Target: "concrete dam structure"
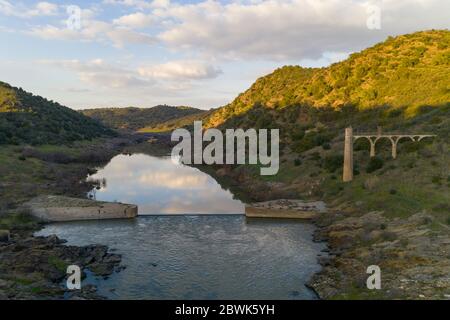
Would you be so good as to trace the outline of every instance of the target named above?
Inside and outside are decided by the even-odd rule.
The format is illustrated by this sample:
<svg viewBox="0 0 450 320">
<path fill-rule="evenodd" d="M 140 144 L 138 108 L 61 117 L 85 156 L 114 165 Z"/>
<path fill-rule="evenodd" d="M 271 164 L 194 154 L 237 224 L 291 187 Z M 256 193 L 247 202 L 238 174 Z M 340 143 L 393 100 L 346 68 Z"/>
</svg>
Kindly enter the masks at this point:
<svg viewBox="0 0 450 320">
<path fill-rule="evenodd" d="M 114 219 L 135 218 L 138 213 L 138 208 L 136 205 L 111 202 L 103 202 L 86 199 L 72 198 L 69 197 L 48 195 L 35 198 L 24 204 L 25 208 L 30 210 L 30 213 L 37 218 L 46 222 L 59 222 L 66 221 L 89 220 Z"/>
</svg>

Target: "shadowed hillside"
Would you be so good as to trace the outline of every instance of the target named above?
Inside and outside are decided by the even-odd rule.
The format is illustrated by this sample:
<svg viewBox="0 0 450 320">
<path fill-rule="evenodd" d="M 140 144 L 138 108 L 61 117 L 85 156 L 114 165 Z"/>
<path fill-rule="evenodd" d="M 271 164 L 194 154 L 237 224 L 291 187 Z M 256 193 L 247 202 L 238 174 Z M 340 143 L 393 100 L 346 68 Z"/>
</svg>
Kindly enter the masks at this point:
<svg viewBox="0 0 450 320">
<path fill-rule="evenodd" d="M 153 127 L 165 122 L 175 120 L 183 117 L 203 114 L 205 111 L 199 109 L 181 106 L 177 107 L 163 105 L 159 105 L 151 108 L 137 108 L 133 107 L 125 108 L 108 108 L 88 109 L 80 111 L 85 115 L 91 117 L 100 121 L 106 125 L 117 129 L 121 129 L 135 131 L 148 127 Z"/>
<path fill-rule="evenodd" d="M 89 118 L 71 109 L 54 102 L 27 92 L 20 88 L 16 88 L 0 81 L 0 144 L 16 144 L 25 143 L 36 144 L 61 144 L 77 140 L 91 139 L 97 137 L 115 135 L 114 131 L 102 125 L 97 121 Z"/>
</svg>

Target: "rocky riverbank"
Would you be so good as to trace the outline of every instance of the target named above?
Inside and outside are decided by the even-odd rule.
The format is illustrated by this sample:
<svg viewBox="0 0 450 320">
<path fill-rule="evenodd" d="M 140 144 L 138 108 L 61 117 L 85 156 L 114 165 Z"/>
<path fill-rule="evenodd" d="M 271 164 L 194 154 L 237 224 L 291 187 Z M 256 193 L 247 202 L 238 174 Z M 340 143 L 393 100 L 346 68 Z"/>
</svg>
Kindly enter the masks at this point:
<svg viewBox="0 0 450 320">
<path fill-rule="evenodd" d="M 369 211 L 358 207 L 359 203 L 344 202 L 339 205 L 327 202 L 328 210 L 314 216 L 311 221 L 318 227 L 314 236 L 314 241 L 325 241 L 328 245 L 326 253 L 317 258 L 323 269 L 309 281 L 308 285 L 322 299 L 450 299 L 450 227 L 426 211 L 421 211 L 405 216 L 395 216 L 387 215 L 382 211 Z M 274 199 L 292 197 L 292 185 L 281 183 L 263 181 L 248 174 L 243 169 L 221 168 L 205 169 L 219 180 L 225 178 L 230 188 L 238 188 L 249 199 L 256 199 L 265 203 L 278 203 L 276 210 L 282 209 L 290 211 L 292 200 L 286 206 Z M 367 268 L 373 264 L 381 268 L 381 290 L 368 290 L 366 282 L 368 277 Z"/>
<path fill-rule="evenodd" d="M 4 147 L 0 153 L 0 174 L 2 178 L 0 182 L 0 227 L 2 231 L 0 239 L 0 299 L 101 299 L 93 285 L 84 286 L 81 291 L 69 292 L 65 287 L 66 271 L 67 265 L 77 265 L 83 270 L 88 270 L 97 276 L 106 277 L 116 271 L 120 271 L 121 256 L 110 252 L 106 246 L 92 245 L 83 247 L 67 246 L 64 241 L 54 236 L 46 237 L 36 237 L 32 235 L 43 226 L 42 222 L 32 216 L 29 209 L 24 208 L 22 204 L 37 196 L 54 194 L 72 197 L 83 197 L 96 186 L 96 181 L 87 181 L 86 177 L 96 171 L 95 167 L 105 164 L 114 156 L 122 152 L 124 148 L 132 146 L 145 140 L 145 136 L 122 136 L 118 138 L 79 143 L 71 146 L 31 147 L 24 146 Z"/>
<path fill-rule="evenodd" d="M 65 285 L 67 265 L 77 265 L 83 270 L 89 270 L 96 276 L 106 277 L 120 269 L 121 255 L 109 253 L 107 247 L 102 245 L 92 245 L 81 247 L 64 245 L 65 241 L 54 236 L 44 237 L 33 237 L 32 231 L 22 232 L 13 230 L 10 241 L 0 243 L 0 300 L 7 299 L 99 299 L 103 298 L 96 294 L 96 287 L 91 285 L 84 286 L 78 291 L 69 291 Z"/>
</svg>

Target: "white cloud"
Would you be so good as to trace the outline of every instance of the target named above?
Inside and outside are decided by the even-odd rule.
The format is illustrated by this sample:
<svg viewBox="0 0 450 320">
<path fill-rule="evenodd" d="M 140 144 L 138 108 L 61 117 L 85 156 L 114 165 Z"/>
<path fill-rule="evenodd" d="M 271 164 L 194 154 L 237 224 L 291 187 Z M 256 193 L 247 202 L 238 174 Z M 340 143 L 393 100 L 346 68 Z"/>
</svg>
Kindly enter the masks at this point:
<svg viewBox="0 0 450 320">
<path fill-rule="evenodd" d="M 169 0 L 155 0 L 151 1 L 141 0 L 103 0 L 103 4 L 119 5 L 133 7 L 141 10 L 144 9 L 160 8 L 164 8 L 168 7 L 171 3 L 171 1 Z"/>
<path fill-rule="evenodd" d="M 38 62 L 48 65 L 75 71 L 81 81 L 88 83 L 92 85 L 96 85 L 107 88 L 129 88 L 145 86 L 152 86 L 155 82 L 151 79 L 145 79 L 141 77 L 134 71 L 110 65 L 105 62 L 101 59 L 97 59 L 86 62 L 82 62 L 78 60 L 64 60 L 60 61 L 50 60 L 43 60 Z"/>
<path fill-rule="evenodd" d="M 188 60 L 184 61 L 172 61 L 167 63 L 139 68 L 139 73 L 144 76 L 160 79 L 179 80 L 195 80 L 216 78 L 222 71 L 214 66 L 198 61 L 191 61 Z"/>
<path fill-rule="evenodd" d="M 58 5 L 52 3 L 46 2 L 39 2 L 34 9 L 30 11 L 32 15 L 38 15 L 36 16 L 44 15 L 42 16 L 56 15 L 58 11 Z"/>
<path fill-rule="evenodd" d="M 242 59 L 255 58 L 274 60 L 299 59 L 319 59 L 324 52 L 345 52 L 359 50 L 390 35 L 405 33 L 431 28 L 450 28 L 448 16 L 450 9 L 450 1 L 442 0 L 381 0 L 377 1 L 345 0 L 323 0 L 319 1 L 305 0 L 234 1 L 225 3 L 208 0 L 196 4 L 172 4 L 168 8 L 155 11 L 154 14 L 171 22 L 159 36 L 167 45 L 177 50 L 199 50 L 211 56 Z M 382 30 L 368 30 L 366 23 L 368 17 L 367 6 L 372 3 L 381 5 Z"/>
<path fill-rule="evenodd" d="M 117 25 L 129 27 L 139 28 L 143 28 L 148 26 L 154 23 L 156 21 L 155 20 L 154 16 L 145 14 L 141 12 L 137 12 L 132 14 L 126 15 L 114 20 L 113 23 Z"/>
<path fill-rule="evenodd" d="M 82 22 L 82 28 L 79 30 L 73 30 L 64 26 L 58 27 L 52 25 L 33 27 L 28 33 L 35 36 L 48 40 L 56 39 L 57 40 L 93 41 L 103 42 L 108 41 L 112 42 L 114 46 L 121 48 L 126 44 L 130 43 L 135 44 L 141 44 L 150 45 L 155 43 L 156 39 L 146 34 L 135 31 L 131 29 L 118 27 L 103 21 L 84 19 Z"/>
<path fill-rule="evenodd" d="M 42 60 L 38 63 L 65 69 L 75 72 L 80 80 L 91 85 L 97 85 L 106 88 L 122 88 L 145 87 L 150 87 L 162 82 L 166 83 L 163 87 L 168 90 L 185 90 L 189 88 L 189 84 L 182 81 L 209 79 L 216 77 L 221 71 L 212 66 L 192 61 L 177 61 L 164 64 L 137 68 L 138 69 L 117 66 L 109 64 L 101 59 L 96 59 L 85 62 L 76 60 Z"/>
<path fill-rule="evenodd" d="M 28 18 L 40 16 L 52 16 L 57 14 L 59 10 L 59 6 L 56 4 L 48 2 L 39 2 L 33 7 L 27 7 L 21 4 L 17 5 L 12 4 L 8 1 L 4 0 L 0 0 L 0 14 L 8 16 L 13 16 L 21 18 Z"/>
</svg>

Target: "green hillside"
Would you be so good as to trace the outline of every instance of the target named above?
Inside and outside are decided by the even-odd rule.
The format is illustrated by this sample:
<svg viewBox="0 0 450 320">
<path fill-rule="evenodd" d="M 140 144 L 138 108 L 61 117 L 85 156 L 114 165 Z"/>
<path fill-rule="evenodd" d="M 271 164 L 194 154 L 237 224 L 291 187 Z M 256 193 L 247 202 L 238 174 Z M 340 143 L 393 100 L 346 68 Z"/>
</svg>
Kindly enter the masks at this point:
<svg viewBox="0 0 450 320">
<path fill-rule="evenodd" d="M 80 111 L 85 115 L 91 117 L 100 121 L 104 124 L 112 128 L 136 131 L 148 127 L 153 127 L 165 122 L 187 116 L 201 114 L 205 111 L 199 109 L 181 106 L 176 107 L 164 105 L 159 105 L 151 108 L 137 108 L 133 107 L 125 108 L 108 108 L 88 109 Z"/>
<path fill-rule="evenodd" d="M 297 105 L 305 105 L 313 107 L 328 107 L 336 110 L 350 105 L 361 111 L 385 105 L 389 108 L 408 108 L 407 115 L 414 115 L 418 107 L 441 105 L 450 101 L 450 31 L 446 30 L 436 31 L 432 30 L 389 38 L 384 42 L 380 43 L 359 53 L 352 54 L 348 59 L 325 68 L 303 68 L 299 66 L 285 66 L 264 77 L 257 80 L 250 89 L 240 95 L 231 103 L 223 107 L 211 116 L 208 126 L 217 126 L 236 116 L 246 117 L 246 113 L 255 106 L 275 110 Z M 255 122 L 251 119 L 246 119 L 250 124 Z"/>
<path fill-rule="evenodd" d="M 167 121 L 161 122 L 154 125 L 145 127 L 139 130 L 139 132 L 170 132 L 176 129 L 181 128 L 193 129 L 193 125 L 194 121 L 204 121 L 216 110 L 212 109 L 212 110 L 205 111 L 171 119 Z"/>
<path fill-rule="evenodd" d="M 13 87 L 6 83 L 0 81 L 0 144 L 13 144 L 28 143 L 37 145 L 40 144 L 59 144 L 79 140 L 90 139 L 101 136 L 111 136 L 115 134 L 112 130 L 105 127 L 95 120 L 89 118 L 71 109 L 54 102 L 27 92 L 20 88 Z"/>
</svg>

